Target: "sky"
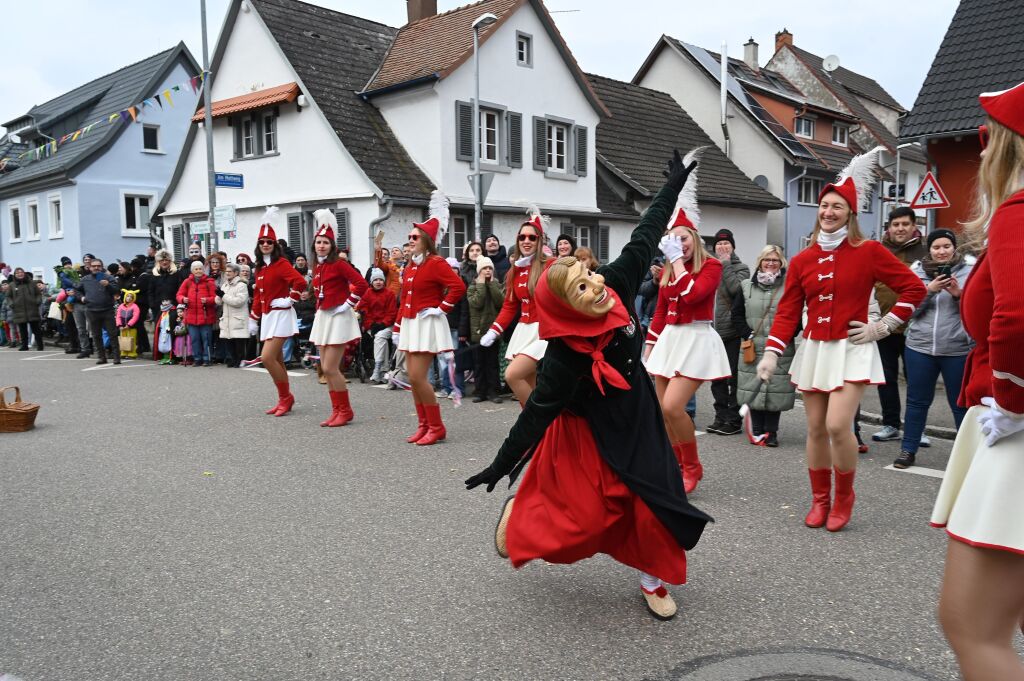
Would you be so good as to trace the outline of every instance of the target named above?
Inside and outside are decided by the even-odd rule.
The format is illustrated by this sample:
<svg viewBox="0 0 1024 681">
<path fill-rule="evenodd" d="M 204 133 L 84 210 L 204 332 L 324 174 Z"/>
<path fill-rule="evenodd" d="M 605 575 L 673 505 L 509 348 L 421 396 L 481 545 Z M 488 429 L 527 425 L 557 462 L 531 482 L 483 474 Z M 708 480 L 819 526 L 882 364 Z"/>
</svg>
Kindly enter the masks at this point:
<svg viewBox="0 0 1024 681">
<path fill-rule="evenodd" d="M 837 55 L 842 66 L 877 80 L 903 107 L 911 108 L 959 0 L 860 0 L 855 4 L 841 2 L 842 12 L 823 12 L 821 3 L 790 0 L 544 0 L 577 61 L 585 71 L 630 81 L 662 33 L 718 52 L 724 40 L 731 56 L 742 57 L 744 43 L 752 36 L 759 44 L 762 66 L 774 51 L 774 35 L 784 27 L 794 34 L 794 44 L 820 56 Z M 202 59 L 200 0 L 138 0 L 129 3 L 112 0 L 35 0 L 31 2 L 4 3 L 4 23 L 9 26 L 36 26 L 38 30 L 17 30 L 5 32 L 4 68 L 0 70 L 0 121 L 8 121 L 42 103 L 84 83 L 184 41 L 200 63 Z M 398 27 L 406 22 L 405 0 L 314 0 L 317 4 Z M 211 54 L 229 4 L 228 0 L 206 0 Z M 467 4 L 465 0 L 438 0 L 439 12 Z"/>
</svg>

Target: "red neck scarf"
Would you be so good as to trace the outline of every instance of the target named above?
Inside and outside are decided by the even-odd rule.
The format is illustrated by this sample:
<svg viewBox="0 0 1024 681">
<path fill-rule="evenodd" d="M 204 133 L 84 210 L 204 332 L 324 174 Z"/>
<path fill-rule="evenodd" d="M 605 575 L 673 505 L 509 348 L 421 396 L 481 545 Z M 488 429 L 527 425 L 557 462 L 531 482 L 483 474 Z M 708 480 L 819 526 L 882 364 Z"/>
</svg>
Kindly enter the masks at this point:
<svg viewBox="0 0 1024 681">
<path fill-rule="evenodd" d="M 627 326 L 631 321 L 628 311 L 615 291 L 609 287 L 604 288 L 617 302 L 608 313 L 601 317 L 592 317 L 579 312 L 550 289 L 546 272 L 539 280 L 534 294 L 539 321 L 539 334 L 542 339 L 560 338 L 574 351 L 587 355 L 593 360 L 592 377 L 601 394 L 605 394 L 604 383 L 627 391 L 631 387 L 620 373 L 605 360 L 603 350 L 610 341 L 616 329 Z"/>
</svg>

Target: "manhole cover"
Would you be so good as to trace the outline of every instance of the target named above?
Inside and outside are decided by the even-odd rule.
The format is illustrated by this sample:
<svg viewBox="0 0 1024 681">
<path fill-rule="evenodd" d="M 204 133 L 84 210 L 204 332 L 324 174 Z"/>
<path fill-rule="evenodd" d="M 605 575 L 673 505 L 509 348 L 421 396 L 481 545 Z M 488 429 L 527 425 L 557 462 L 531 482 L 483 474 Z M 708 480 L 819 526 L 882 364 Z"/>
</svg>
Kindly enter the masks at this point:
<svg viewBox="0 0 1024 681">
<path fill-rule="evenodd" d="M 667 678 L 672 681 L 933 681 L 930 677 L 886 661 L 842 650 L 800 649 L 782 651 L 758 652 L 742 651 L 731 654 L 706 657 L 691 661 L 673 670 Z"/>
</svg>

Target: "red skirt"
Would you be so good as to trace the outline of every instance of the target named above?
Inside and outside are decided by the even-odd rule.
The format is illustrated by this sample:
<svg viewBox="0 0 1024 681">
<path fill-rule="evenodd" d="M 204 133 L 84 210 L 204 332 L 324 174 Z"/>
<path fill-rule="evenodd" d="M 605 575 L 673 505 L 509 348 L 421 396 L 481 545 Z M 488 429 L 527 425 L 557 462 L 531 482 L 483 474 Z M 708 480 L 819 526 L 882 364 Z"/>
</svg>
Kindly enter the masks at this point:
<svg viewBox="0 0 1024 681">
<path fill-rule="evenodd" d="M 655 576 L 672 585 L 686 582 L 686 552 L 640 497 L 636 496 L 607 465 L 598 451 L 587 420 L 564 411 L 548 428 L 533 457 L 517 492 L 507 528 L 507 548 L 512 565 L 517 568 L 534 559 L 555 563 L 569 564 L 603 552 L 621 563 Z"/>
</svg>

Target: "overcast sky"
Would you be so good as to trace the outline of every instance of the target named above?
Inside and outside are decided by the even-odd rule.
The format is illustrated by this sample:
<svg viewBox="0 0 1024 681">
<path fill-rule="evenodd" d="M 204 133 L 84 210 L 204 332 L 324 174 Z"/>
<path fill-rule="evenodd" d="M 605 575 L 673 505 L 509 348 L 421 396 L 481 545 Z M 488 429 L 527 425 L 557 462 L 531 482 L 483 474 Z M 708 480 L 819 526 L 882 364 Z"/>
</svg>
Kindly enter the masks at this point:
<svg viewBox="0 0 1024 681">
<path fill-rule="evenodd" d="M 819 55 L 837 54 L 843 66 L 875 79 L 906 107 L 911 108 L 959 0 L 908 1 L 870 0 L 835 5 L 843 11 L 826 11 L 823 3 L 785 0 L 546 0 L 546 4 L 583 70 L 629 81 L 662 33 L 717 51 L 727 41 L 731 56 L 742 56 L 742 45 L 752 36 L 759 43 L 762 66 L 774 50 L 774 34 L 784 27 L 794 34 L 794 44 Z M 0 121 L 10 120 L 39 104 L 88 81 L 184 41 L 201 63 L 200 0 L 138 0 L 129 3 L 112 0 L 35 0 L 31 2 L 4 2 L 4 25 L 22 28 L 4 32 L 4 65 L 0 72 Z M 315 0 L 318 4 L 397 27 L 406 22 L 405 0 Z M 211 53 L 222 24 L 229 0 L 207 0 Z M 467 3 L 463 0 L 438 0 L 438 11 L 445 11 Z"/>
</svg>

